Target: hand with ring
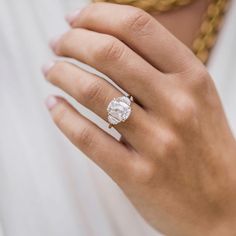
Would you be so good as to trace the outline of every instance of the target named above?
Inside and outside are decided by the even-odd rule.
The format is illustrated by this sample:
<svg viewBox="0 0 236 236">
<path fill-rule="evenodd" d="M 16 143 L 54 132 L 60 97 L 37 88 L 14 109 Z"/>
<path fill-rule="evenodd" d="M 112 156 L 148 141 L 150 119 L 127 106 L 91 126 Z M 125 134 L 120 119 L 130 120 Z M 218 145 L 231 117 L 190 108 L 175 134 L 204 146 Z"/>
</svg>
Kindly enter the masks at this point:
<svg viewBox="0 0 236 236">
<path fill-rule="evenodd" d="M 117 140 L 82 115 L 63 98 L 52 96 L 48 98 L 47 104 L 54 121 L 61 131 L 81 150 L 108 174 L 122 189 L 143 217 L 155 228 L 168 235 L 235 235 L 230 233 L 235 232 L 236 206 L 236 143 L 228 124 L 213 81 L 203 64 L 195 57 L 191 51 L 178 40 L 149 14 L 137 8 L 105 3 L 94 3 L 70 16 L 71 29 L 51 44 L 53 51 L 59 56 L 72 58 L 89 65 L 106 75 L 125 92 L 135 99 L 128 97 L 106 80 L 67 62 L 54 62 L 44 67 L 45 76 L 51 83 L 65 91 L 79 102 L 112 125 L 122 136 L 121 141 Z"/>
</svg>

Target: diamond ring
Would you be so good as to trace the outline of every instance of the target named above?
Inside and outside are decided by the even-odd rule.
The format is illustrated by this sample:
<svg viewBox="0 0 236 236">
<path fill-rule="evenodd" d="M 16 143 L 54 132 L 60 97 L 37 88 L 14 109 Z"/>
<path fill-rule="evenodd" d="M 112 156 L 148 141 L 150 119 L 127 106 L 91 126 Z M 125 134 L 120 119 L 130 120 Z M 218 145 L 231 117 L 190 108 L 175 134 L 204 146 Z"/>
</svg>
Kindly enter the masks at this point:
<svg viewBox="0 0 236 236">
<path fill-rule="evenodd" d="M 115 98 L 110 102 L 107 108 L 108 116 L 109 128 L 113 127 L 113 125 L 116 125 L 121 122 L 125 122 L 127 120 L 131 113 L 131 109 L 132 97 L 130 96 L 120 96 L 122 97 Z"/>
</svg>

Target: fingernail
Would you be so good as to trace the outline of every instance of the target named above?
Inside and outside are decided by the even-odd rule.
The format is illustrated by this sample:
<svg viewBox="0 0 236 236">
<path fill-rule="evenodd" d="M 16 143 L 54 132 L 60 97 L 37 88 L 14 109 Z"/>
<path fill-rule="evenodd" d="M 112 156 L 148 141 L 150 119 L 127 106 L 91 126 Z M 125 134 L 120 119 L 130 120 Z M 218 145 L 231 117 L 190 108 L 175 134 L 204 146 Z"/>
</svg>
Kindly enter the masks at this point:
<svg viewBox="0 0 236 236">
<path fill-rule="evenodd" d="M 77 9 L 77 10 L 72 12 L 68 14 L 67 14 L 65 18 L 68 23 L 71 24 L 72 24 L 74 20 L 78 17 L 81 11 L 81 9 Z"/>
<path fill-rule="evenodd" d="M 58 42 L 62 36 L 61 34 L 60 36 L 58 36 L 52 39 L 49 44 L 51 48 L 55 51 L 56 50 L 56 46 Z"/>
<path fill-rule="evenodd" d="M 48 110 L 52 110 L 58 102 L 57 98 L 55 96 L 51 95 L 50 96 L 49 95 L 45 101 L 46 107 L 47 105 Z"/>
<path fill-rule="evenodd" d="M 55 62 L 53 61 L 51 61 L 47 63 L 42 66 L 42 71 L 45 77 L 46 76 L 47 76 L 48 73 L 55 64 Z"/>
</svg>

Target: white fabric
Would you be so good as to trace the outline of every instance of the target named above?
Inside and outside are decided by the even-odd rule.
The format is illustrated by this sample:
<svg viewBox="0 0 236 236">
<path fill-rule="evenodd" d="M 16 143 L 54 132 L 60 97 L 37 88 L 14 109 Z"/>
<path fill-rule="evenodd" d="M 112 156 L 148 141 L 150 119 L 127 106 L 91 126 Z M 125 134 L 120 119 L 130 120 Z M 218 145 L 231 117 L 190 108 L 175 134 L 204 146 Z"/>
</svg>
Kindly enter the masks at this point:
<svg viewBox="0 0 236 236">
<path fill-rule="evenodd" d="M 231 0 L 231 4 L 228 12 L 225 21 L 224 27 L 223 27 L 219 37 L 219 40 L 213 52 L 211 61 L 208 66 L 210 72 L 216 84 L 219 93 L 227 116 L 231 127 L 236 136 L 236 95 L 235 91 L 236 87 L 236 35 L 235 19 L 236 15 L 236 0 Z"/>
<path fill-rule="evenodd" d="M 9 236 L 62 236 L 66 235 L 75 236 L 128 236 L 159 235 L 150 228 L 142 219 L 113 181 L 67 141 L 54 125 L 43 103 L 44 98 L 50 93 L 60 92 L 45 82 L 41 74 L 40 68 L 43 63 L 53 56 L 46 45 L 52 37 L 65 31 L 68 27 L 63 18 L 66 13 L 89 2 L 85 0 L 20 0 L 0 0 L 0 235 Z M 210 70 L 214 77 L 225 107 L 231 125 L 236 132 L 236 114 L 235 110 L 236 96 L 234 92 L 236 71 L 235 51 L 236 29 L 234 23 L 236 11 L 236 6 L 234 2 L 221 38 L 210 65 Z M 103 122 L 80 106 L 81 111 L 103 126 Z"/>
</svg>

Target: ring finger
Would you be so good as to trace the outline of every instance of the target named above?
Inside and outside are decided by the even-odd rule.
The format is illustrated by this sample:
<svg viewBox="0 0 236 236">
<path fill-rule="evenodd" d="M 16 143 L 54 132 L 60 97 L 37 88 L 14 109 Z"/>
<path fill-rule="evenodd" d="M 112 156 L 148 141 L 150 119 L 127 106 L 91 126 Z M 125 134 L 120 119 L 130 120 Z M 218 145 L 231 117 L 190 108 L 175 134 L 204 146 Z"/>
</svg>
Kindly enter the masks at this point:
<svg viewBox="0 0 236 236">
<path fill-rule="evenodd" d="M 80 103 L 88 108 L 105 120 L 107 120 L 107 112 L 106 108 L 112 99 L 124 95 L 108 82 L 105 80 L 76 66 L 66 62 L 55 62 L 48 68 L 44 70 L 45 74 L 47 80 L 56 86 L 60 88 L 69 94 L 73 97 Z M 115 127 L 125 138 L 134 148 L 144 146 L 145 134 L 148 128 L 147 126 L 148 122 L 148 116 L 146 112 L 138 105 L 133 102 L 131 106 L 132 110 L 130 117 L 124 122 L 122 122 L 115 126 Z M 140 137 L 143 135 L 144 137 Z"/>
</svg>

